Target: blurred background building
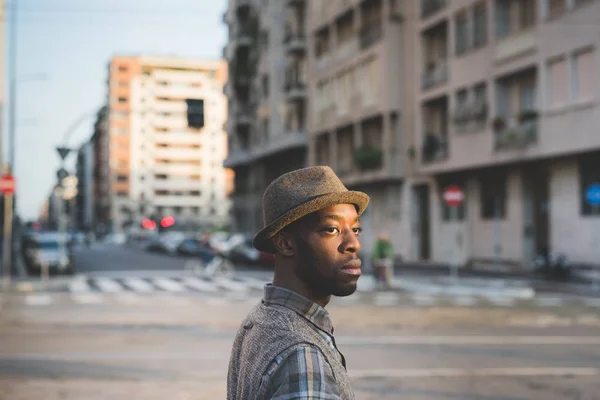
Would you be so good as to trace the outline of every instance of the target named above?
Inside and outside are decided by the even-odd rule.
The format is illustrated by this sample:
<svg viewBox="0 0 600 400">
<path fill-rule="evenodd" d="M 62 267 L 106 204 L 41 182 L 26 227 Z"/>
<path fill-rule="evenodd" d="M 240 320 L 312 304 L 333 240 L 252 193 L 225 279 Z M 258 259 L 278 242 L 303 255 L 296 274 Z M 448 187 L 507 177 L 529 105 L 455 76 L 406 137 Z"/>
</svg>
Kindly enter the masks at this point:
<svg viewBox="0 0 600 400">
<path fill-rule="evenodd" d="M 262 194 L 269 183 L 281 174 L 307 165 L 306 107 L 307 99 L 307 62 L 306 1 L 280 1 L 230 0 L 224 19 L 229 28 L 229 41 L 224 50 L 224 55 L 229 65 L 229 79 L 225 91 L 229 100 L 229 112 L 227 126 L 229 153 L 224 165 L 235 170 L 235 183 L 232 198 L 232 227 L 239 232 L 255 232 L 262 227 Z"/>
<path fill-rule="evenodd" d="M 223 127 L 227 117 L 227 103 L 222 89 L 227 79 L 227 66 L 222 61 L 208 61 L 161 57 L 141 56 L 137 57 L 114 57 L 109 65 L 107 123 L 110 187 L 111 231 L 121 231 L 130 227 L 140 227 L 142 219 L 172 216 L 179 224 L 211 227 L 226 224 L 230 205 L 226 196 L 226 180 L 231 179 L 222 166 L 227 153 L 227 142 Z M 98 137 L 102 150 L 98 151 L 101 155 L 107 140 Z"/>
<path fill-rule="evenodd" d="M 260 207 L 261 195 L 268 183 L 283 172 L 304 165 L 303 149 L 307 146 L 306 165 L 329 164 L 350 188 L 366 191 L 373 200 L 362 220 L 364 227 L 363 247 L 367 254 L 378 232 L 390 232 L 397 254 L 406 260 L 480 264 L 491 262 L 522 265 L 544 251 L 564 252 L 573 262 L 596 263 L 600 231 L 586 194 L 593 183 L 600 183 L 600 136 L 596 134 L 600 116 L 597 100 L 600 95 L 600 64 L 596 50 L 600 42 L 600 2 L 591 0 L 426 0 L 272 1 L 232 0 L 224 17 L 231 33 L 224 54 L 232 72 L 225 90 L 230 102 L 227 128 L 231 152 L 225 164 L 237 172 L 232 217 L 238 230 L 255 232 L 262 227 Z M 459 207 L 450 208 L 443 199 L 443 191 L 451 185 L 461 188 L 465 200 Z"/>
</svg>

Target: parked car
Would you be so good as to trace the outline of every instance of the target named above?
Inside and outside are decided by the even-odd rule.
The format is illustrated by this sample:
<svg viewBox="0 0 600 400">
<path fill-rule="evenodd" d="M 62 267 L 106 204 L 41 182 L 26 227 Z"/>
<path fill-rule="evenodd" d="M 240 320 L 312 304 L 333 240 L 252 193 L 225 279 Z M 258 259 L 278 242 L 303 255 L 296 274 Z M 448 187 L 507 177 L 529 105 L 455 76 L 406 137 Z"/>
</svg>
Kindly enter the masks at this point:
<svg viewBox="0 0 600 400">
<path fill-rule="evenodd" d="M 147 251 L 154 252 L 169 254 L 173 254 L 176 253 L 178 247 L 185 238 L 185 234 L 178 232 L 170 232 L 154 238 L 146 248 Z"/>
<path fill-rule="evenodd" d="M 127 235 L 124 233 L 113 233 L 106 235 L 103 241 L 106 244 L 120 245 L 124 245 L 127 241 Z"/>
<path fill-rule="evenodd" d="M 24 239 L 22 250 L 26 269 L 28 274 L 38 274 L 42 271 L 42 266 L 47 266 L 49 273 L 54 272 L 69 274 L 74 274 L 74 262 L 72 248 L 68 235 L 54 232 L 45 232 L 29 235 Z"/>
<path fill-rule="evenodd" d="M 211 258 L 215 254 L 212 250 L 205 247 L 198 239 L 192 238 L 186 238 L 179 244 L 176 250 L 177 254 L 186 257 L 199 257 L 206 260 Z"/>
</svg>

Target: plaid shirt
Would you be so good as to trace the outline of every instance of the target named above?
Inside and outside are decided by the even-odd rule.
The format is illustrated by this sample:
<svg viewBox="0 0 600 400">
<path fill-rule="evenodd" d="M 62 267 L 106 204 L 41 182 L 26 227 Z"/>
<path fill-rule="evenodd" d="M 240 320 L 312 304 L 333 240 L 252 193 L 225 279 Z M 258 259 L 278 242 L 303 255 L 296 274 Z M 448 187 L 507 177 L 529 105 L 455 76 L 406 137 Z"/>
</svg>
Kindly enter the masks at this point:
<svg viewBox="0 0 600 400">
<path fill-rule="evenodd" d="M 277 356 L 271 363 L 262 378 L 261 391 L 258 398 L 262 399 L 281 400 L 307 399 L 316 400 L 331 400 L 340 399 L 337 384 L 331 368 L 321 351 L 312 345 L 302 344 L 288 348 Z M 333 335 L 333 327 L 327 311 L 322 307 L 304 297 L 289 290 L 270 285 L 265 286 L 263 303 L 267 305 L 276 305 L 286 307 L 294 311 L 311 322 L 315 329 L 327 342 L 339 357 L 345 368 L 345 361 L 343 356 L 336 347 Z"/>
</svg>

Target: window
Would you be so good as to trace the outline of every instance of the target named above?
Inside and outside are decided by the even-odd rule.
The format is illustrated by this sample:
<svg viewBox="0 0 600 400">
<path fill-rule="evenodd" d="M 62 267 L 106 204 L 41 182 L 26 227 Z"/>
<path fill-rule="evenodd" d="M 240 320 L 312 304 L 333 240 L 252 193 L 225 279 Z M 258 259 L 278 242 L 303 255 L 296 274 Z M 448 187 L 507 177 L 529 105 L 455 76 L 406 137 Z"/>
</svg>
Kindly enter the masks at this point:
<svg viewBox="0 0 600 400">
<path fill-rule="evenodd" d="M 118 102 L 121 103 L 125 103 L 127 102 L 127 98 L 125 97 L 118 97 Z"/>
<path fill-rule="evenodd" d="M 487 94 L 486 85 L 485 83 L 481 83 L 474 86 L 474 100 L 476 105 L 483 103 L 487 104 Z"/>
<path fill-rule="evenodd" d="M 455 32 L 456 36 L 455 49 L 456 54 L 459 55 L 465 53 L 468 49 L 468 21 L 466 12 L 463 11 L 457 14 L 455 24 Z"/>
<path fill-rule="evenodd" d="M 583 158 L 579 162 L 580 194 L 581 208 L 581 214 L 584 216 L 588 216 L 595 215 L 600 217 L 600 209 L 594 209 L 587 200 L 587 191 L 590 185 L 595 184 L 600 184 L 600 169 L 598 163 L 598 155 L 593 155 Z"/>
<path fill-rule="evenodd" d="M 550 62 L 548 66 L 549 78 L 550 84 L 548 96 L 549 102 L 549 107 L 553 109 L 562 107 L 566 105 L 568 101 L 567 84 L 567 75 L 566 60 L 562 58 Z"/>
<path fill-rule="evenodd" d="M 181 214 L 182 210 L 182 207 L 181 206 L 177 206 L 173 208 L 173 209 L 174 214 L 178 214 L 177 215 Z"/>
<path fill-rule="evenodd" d="M 153 177 L 157 180 L 164 180 L 168 179 L 168 176 L 164 174 L 158 174 Z"/>
<path fill-rule="evenodd" d="M 504 219 L 506 214 L 505 212 L 506 194 L 506 177 L 503 175 L 494 175 L 480 178 L 481 219 L 496 219 L 494 218 Z"/>
<path fill-rule="evenodd" d="M 158 196 L 165 196 L 169 194 L 170 193 L 166 190 L 155 190 L 155 195 Z"/>
<path fill-rule="evenodd" d="M 467 89 L 462 89 L 457 92 L 457 105 L 458 107 L 462 107 L 466 105 L 467 103 L 468 97 L 468 93 Z"/>
<path fill-rule="evenodd" d="M 117 197 L 126 197 L 128 196 L 127 192 L 122 191 L 118 191 L 117 193 Z"/>
<path fill-rule="evenodd" d="M 197 190 L 193 190 L 188 193 L 192 196 L 200 196 L 201 194 L 201 192 Z"/>
<path fill-rule="evenodd" d="M 199 215 L 200 208 L 196 206 L 192 207 L 191 206 L 191 210 L 194 215 Z"/>
<path fill-rule="evenodd" d="M 349 11 L 345 14 L 337 19 L 336 23 L 337 37 L 338 45 L 343 44 L 353 38 L 354 29 L 354 25 L 353 12 Z"/>
<path fill-rule="evenodd" d="M 327 27 L 316 34 L 315 43 L 315 49 L 316 57 L 319 58 L 325 55 L 329 50 L 329 32 Z"/>
<path fill-rule="evenodd" d="M 518 3 L 519 8 L 520 24 L 520 29 L 526 29 L 535 25 L 536 19 L 536 4 L 537 0 L 520 0 Z"/>
<path fill-rule="evenodd" d="M 128 71 L 128 67 L 125 65 L 121 65 L 118 67 L 118 71 L 121 72 L 126 72 Z"/>
<path fill-rule="evenodd" d="M 212 207 L 210 209 L 210 215 L 216 215 L 216 209 Z"/>
<path fill-rule="evenodd" d="M 594 60 L 594 53 L 591 49 L 577 54 L 573 57 L 573 74 L 572 79 L 573 97 L 576 103 L 591 101 L 595 98 L 594 92 L 596 87 L 596 78 Z"/>
<path fill-rule="evenodd" d="M 476 47 L 484 46 L 487 42 L 487 15 L 485 3 L 482 2 L 475 5 L 473 12 L 473 46 Z"/>
<path fill-rule="evenodd" d="M 268 75 L 264 75 L 262 78 L 262 89 L 263 97 L 266 98 L 269 96 L 269 77 Z"/>
</svg>

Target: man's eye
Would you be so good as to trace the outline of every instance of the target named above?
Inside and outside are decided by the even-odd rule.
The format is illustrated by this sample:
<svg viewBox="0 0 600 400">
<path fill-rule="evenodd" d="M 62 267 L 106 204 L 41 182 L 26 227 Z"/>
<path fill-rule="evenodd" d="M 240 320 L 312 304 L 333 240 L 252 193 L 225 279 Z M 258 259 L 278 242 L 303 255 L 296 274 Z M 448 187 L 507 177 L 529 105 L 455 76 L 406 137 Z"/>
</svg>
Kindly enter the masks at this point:
<svg viewBox="0 0 600 400">
<path fill-rule="evenodd" d="M 354 233 L 358 235 L 359 234 L 364 230 L 360 227 L 356 227 L 358 228 L 353 228 Z"/>
<path fill-rule="evenodd" d="M 330 227 L 332 228 L 327 228 L 325 231 L 325 232 L 333 234 L 335 234 L 339 232 L 339 229 L 334 227 Z"/>
</svg>

